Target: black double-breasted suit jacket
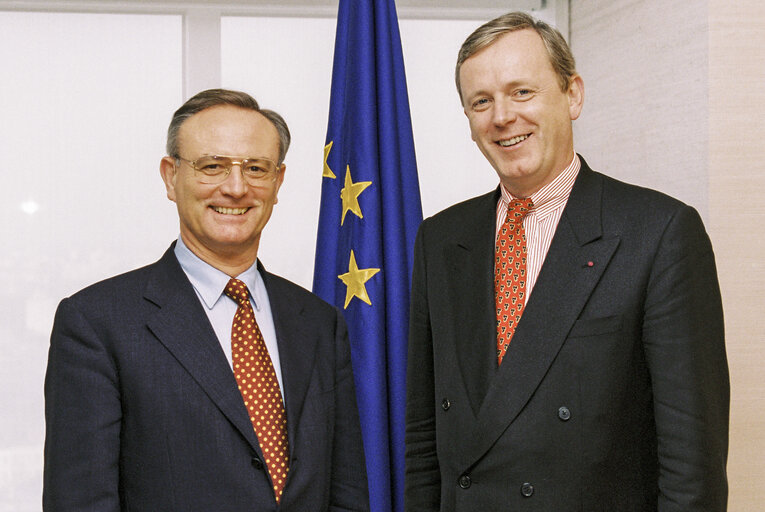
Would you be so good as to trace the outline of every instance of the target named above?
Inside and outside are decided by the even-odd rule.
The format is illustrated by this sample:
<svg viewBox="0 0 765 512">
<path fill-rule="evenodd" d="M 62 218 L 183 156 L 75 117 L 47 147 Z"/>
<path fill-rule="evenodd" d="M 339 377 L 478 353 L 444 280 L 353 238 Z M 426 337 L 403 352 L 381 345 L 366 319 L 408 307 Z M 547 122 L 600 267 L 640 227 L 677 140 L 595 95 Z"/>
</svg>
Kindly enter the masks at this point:
<svg viewBox="0 0 765 512">
<path fill-rule="evenodd" d="M 268 292 L 280 355 L 290 452 L 290 471 L 278 509 L 262 453 L 232 371 L 200 301 L 170 248 L 157 263 L 94 285 L 61 302 L 54 322 L 46 381 L 46 436 L 43 504 L 46 511 L 144 511 L 183 512 L 326 511 L 368 510 L 367 482 L 346 327 L 338 311 L 300 287 L 259 268 Z"/>
<path fill-rule="evenodd" d="M 497 365 L 493 278 L 495 219 L 499 190 L 451 207 L 423 222 L 416 241 L 410 326 L 406 434 L 406 511 L 538 511 L 542 512 L 723 511 L 727 500 L 726 471 L 729 393 L 721 301 L 711 245 L 698 214 L 691 207 L 658 192 L 628 185 L 590 170 L 584 161 L 517 329 L 501 366 Z"/>
</svg>

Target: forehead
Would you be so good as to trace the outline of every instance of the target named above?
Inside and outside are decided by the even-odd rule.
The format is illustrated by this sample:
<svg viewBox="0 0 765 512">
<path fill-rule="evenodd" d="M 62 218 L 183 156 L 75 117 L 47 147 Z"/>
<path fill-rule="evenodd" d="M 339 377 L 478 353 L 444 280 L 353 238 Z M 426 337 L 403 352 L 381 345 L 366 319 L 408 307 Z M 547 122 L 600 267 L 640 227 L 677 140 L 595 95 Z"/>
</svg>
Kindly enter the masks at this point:
<svg viewBox="0 0 765 512">
<path fill-rule="evenodd" d="M 178 135 L 180 148 L 199 152 L 199 154 L 221 154 L 235 156 L 257 156 L 278 157 L 279 138 L 276 128 L 265 116 L 253 110 L 230 105 L 216 105 L 194 114 L 181 125 Z"/>
<path fill-rule="evenodd" d="M 551 78 L 555 79 L 555 73 L 546 48 L 542 39 L 534 29 L 521 29 L 504 34 L 488 46 L 480 50 L 464 61 L 460 69 L 460 78 L 463 89 L 483 83 L 489 80 L 537 80 Z"/>
</svg>

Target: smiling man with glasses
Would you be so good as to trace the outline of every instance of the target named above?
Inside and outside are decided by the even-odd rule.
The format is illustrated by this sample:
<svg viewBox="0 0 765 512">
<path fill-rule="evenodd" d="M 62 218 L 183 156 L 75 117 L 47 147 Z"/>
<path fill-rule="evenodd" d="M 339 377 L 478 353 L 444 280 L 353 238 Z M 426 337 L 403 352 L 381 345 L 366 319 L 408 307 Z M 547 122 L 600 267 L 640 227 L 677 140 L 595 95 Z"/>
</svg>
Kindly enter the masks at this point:
<svg viewBox="0 0 765 512">
<path fill-rule="evenodd" d="M 94 285 L 60 302 L 53 329 L 46 380 L 46 433 L 43 505 L 46 511 L 100 510 L 163 511 L 251 511 L 368 510 L 367 481 L 346 329 L 340 312 L 304 289 L 266 271 L 257 257 L 261 233 L 270 217 L 285 175 L 284 159 L 290 142 L 289 129 L 279 114 L 262 108 L 246 93 L 216 89 L 198 93 L 175 112 L 168 130 L 167 155 L 159 163 L 168 198 L 177 204 L 181 235 L 157 263 Z"/>
</svg>

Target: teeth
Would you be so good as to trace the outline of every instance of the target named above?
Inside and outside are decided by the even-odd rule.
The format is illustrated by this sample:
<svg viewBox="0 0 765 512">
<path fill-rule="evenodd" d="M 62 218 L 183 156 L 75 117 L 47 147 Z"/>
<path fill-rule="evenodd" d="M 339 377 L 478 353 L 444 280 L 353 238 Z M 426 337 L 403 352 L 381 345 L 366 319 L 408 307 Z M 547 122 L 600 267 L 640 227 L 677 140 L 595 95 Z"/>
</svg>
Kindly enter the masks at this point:
<svg viewBox="0 0 765 512">
<path fill-rule="evenodd" d="M 213 206 L 212 208 L 217 212 L 222 214 L 235 215 L 240 215 L 245 213 L 249 208 L 228 208 Z"/>
<path fill-rule="evenodd" d="M 508 140 L 502 140 L 498 142 L 500 146 L 507 147 L 512 146 L 528 138 L 529 135 L 520 135 L 522 136 L 517 136 L 512 138 Z"/>
</svg>

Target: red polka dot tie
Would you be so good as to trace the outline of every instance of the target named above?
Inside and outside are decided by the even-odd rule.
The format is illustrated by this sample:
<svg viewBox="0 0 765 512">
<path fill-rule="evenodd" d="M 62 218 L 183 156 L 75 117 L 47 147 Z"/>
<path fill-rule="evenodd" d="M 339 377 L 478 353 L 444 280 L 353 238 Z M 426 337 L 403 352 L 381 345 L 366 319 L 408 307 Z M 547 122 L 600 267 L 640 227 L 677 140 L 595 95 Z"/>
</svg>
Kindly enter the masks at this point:
<svg viewBox="0 0 765 512">
<path fill-rule="evenodd" d="M 249 291 L 242 281 L 232 278 L 226 287 L 225 294 L 237 302 L 238 306 L 233 322 L 232 331 L 232 357 L 234 374 L 262 450 L 273 485 L 276 502 L 280 501 L 289 468 L 286 416 L 277 378 L 272 362 L 256 320 L 249 298 Z"/>
<path fill-rule="evenodd" d="M 527 256 L 526 237 L 522 221 L 533 205 L 531 199 L 514 199 L 508 206 L 507 216 L 505 221 L 502 225 L 496 241 L 495 254 L 495 301 L 497 321 L 497 350 L 498 364 L 501 364 L 521 316 L 525 305 L 526 297 L 526 260 Z"/>
</svg>

